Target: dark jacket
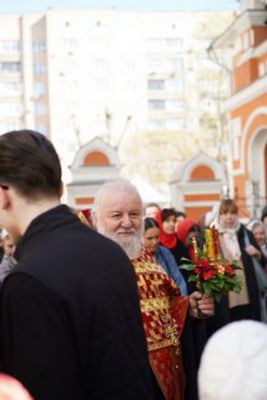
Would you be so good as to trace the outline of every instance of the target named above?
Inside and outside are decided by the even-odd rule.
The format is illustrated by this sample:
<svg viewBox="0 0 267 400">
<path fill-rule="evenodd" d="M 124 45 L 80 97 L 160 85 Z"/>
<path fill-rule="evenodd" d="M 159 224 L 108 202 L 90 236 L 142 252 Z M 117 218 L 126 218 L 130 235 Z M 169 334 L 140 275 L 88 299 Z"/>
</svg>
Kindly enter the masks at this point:
<svg viewBox="0 0 267 400">
<path fill-rule="evenodd" d="M 35 400 L 114 400 L 129 400 L 150 399 L 150 373 L 148 364 L 145 340 L 139 306 L 135 275 L 131 263 L 119 246 L 82 224 L 77 217 L 72 214 L 67 206 L 61 205 L 33 219 L 22 239 L 15 257 L 20 261 L 13 271 L 4 281 L 1 297 L 1 333 L 0 348 L 4 371 L 20 380 L 32 394 Z"/>
<path fill-rule="evenodd" d="M 252 232 L 248 230 L 245 226 L 241 224 L 237 232 L 237 237 L 241 253 L 241 258 L 244 269 L 248 291 L 249 298 L 250 302 L 249 307 L 246 307 L 244 316 L 242 313 L 242 319 L 247 319 L 260 320 L 260 311 L 259 294 L 252 257 L 247 254 L 245 250 L 246 246 L 247 246 L 245 238 L 247 234 L 250 243 L 259 250 L 260 249 Z M 230 310 L 228 300 L 228 296 L 224 296 L 220 302 L 216 306 L 215 316 L 208 320 L 208 336 L 212 335 L 215 331 L 219 329 L 225 325 L 237 319 Z M 263 254 L 259 262 L 264 266 L 265 260 Z"/>
</svg>

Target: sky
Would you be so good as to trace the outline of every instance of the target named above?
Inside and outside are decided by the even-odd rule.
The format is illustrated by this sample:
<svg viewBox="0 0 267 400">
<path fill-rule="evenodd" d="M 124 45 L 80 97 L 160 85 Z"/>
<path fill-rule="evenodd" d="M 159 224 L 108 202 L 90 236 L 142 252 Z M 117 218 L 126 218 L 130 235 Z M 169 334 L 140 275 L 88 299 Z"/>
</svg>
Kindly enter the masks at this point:
<svg viewBox="0 0 267 400">
<path fill-rule="evenodd" d="M 121 10 L 153 11 L 197 10 L 230 10 L 238 8 L 238 0 L 159 0 L 0 0 L 0 13 L 18 13 L 41 12 L 46 10 L 49 8 L 56 9 L 77 8 L 96 9 L 113 8 Z"/>
</svg>

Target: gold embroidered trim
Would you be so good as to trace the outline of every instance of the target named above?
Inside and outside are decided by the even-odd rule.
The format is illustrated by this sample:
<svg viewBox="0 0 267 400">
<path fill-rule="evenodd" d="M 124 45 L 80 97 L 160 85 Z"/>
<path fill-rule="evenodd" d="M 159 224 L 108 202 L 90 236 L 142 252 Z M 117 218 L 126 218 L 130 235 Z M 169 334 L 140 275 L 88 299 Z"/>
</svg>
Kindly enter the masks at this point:
<svg viewBox="0 0 267 400">
<path fill-rule="evenodd" d="M 145 313 L 149 313 L 155 311 L 162 310 L 166 310 L 166 314 L 167 313 L 170 311 L 168 309 L 170 305 L 169 302 L 168 298 L 165 296 L 166 297 L 147 299 L 140 299 L 141 311 Z"/>
</svg>

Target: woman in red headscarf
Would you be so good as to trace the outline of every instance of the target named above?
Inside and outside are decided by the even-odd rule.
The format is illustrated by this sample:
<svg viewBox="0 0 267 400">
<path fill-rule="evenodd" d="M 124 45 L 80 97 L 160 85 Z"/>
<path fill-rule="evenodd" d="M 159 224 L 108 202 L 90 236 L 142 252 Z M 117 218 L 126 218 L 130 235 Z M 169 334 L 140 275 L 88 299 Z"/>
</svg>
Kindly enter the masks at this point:
<svg viewBox="0 0 267 400">
<path fill-rule="evenodd" d="M 182 221 L 179 224 L 176 229 L 176 232 L 179 239 L 186 247 L 189 253 L 190 258 L 193 259 L 194 253 L 193 255 L 193 250 L 192 239 L 195 238 L 197 242 L 199 247 L 202 248 L 204 241 L 204 239 L 202 235 L 200 227 L 193 219 L 187 218 Z"/>
<path fill-rule="evenodd" d="M 176 213 L 175 209 L 171 208 L 166 208 L 161 210 L 160 210 L 156 217 L 158 223 L 160 228 L 160 241 L 161 245 L 169 249 L 172 253 L 175 259 L 178 266 L 181 264 L 181 258 L 189 258 L 189 254 L 186 247 L 181 240 L 179 240 L 175 231 L 176 219 Z"/>
</svg>

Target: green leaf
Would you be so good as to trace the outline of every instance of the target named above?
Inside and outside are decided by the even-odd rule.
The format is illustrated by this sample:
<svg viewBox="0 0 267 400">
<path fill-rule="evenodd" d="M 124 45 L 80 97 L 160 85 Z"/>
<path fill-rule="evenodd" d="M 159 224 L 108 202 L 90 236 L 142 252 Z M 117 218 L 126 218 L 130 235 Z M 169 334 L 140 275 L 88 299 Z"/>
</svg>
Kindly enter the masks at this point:
<svg viewBox="0 0 267 400">
<path fill-rule="evenodd" d="M 189 271 L 193 271 L 195 269 L 195 265 L 191 264 L 183 264 L 179 266 L 179 269 L 183 269 Z"/>
</svg>

